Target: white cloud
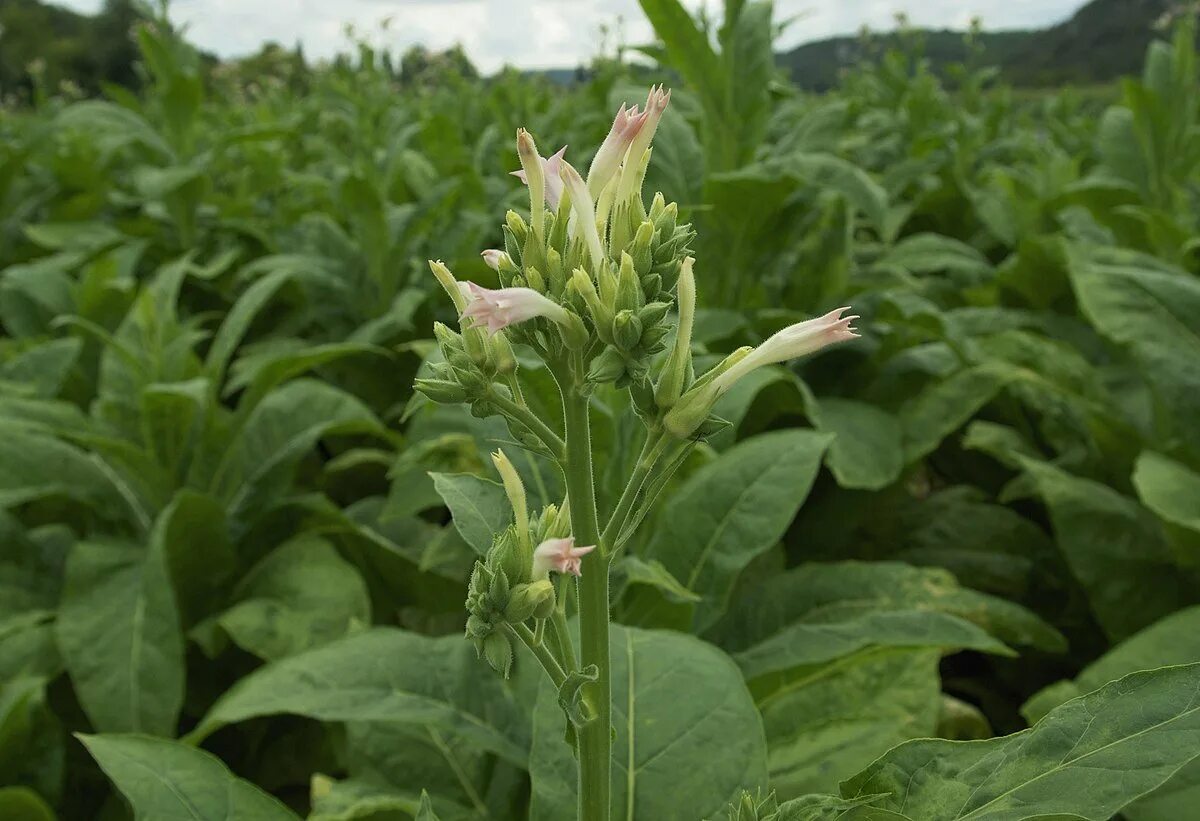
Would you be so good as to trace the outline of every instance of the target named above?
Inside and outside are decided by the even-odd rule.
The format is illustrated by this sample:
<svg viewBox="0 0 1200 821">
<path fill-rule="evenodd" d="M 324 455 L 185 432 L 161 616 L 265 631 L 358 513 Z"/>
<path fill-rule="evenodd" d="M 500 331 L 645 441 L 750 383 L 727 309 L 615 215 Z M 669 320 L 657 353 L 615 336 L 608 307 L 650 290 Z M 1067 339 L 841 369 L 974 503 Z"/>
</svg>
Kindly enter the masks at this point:
<svg viewBox="0 0 1200 821">
<path fill-rule="evenodd" d="M 189 36 L 198 46 L 224 57 L 255 52 L 263 42 L 273 40 L 289 46 L 300 41 L 311 58 L 329 58 L 349 47 L 343 29 L 347 23 L 375 44 L 397 50 L 419 43 L 438 49 L 461 43 L 479 68 L 490 73 L 506 63 L 526 68 L 569 67 L 586 62 L 597 52 L 602 26 L 613 26 L 621 18 L 624 40 L 630 44 L 646 42 L 653 33 L 636 0 L 173 0 L 171 18 L 188 26 Z M 962 28 L 977 14 L 989 29 L 1045 26 L 1066 18 L 1083 0 L 776 0 L 776 19 L 798 18 L 786 30 L 779 46 L 789 47 L 806 41 L 855 32 L 864 24 L 876 30 L 891 29 L 895 13 L 905 11 L 916 26 Z M 103 0 L 62 0 L 66 5 L 88 13 L 97 10 Z M 698 9 L 704 0 L 683 0 L 689 8 Z M 708 0 L 709 9 L 720 9 L 718 0 Z M 391 18 L 387 31 L 379 27 L 384 18 Z"/>
</svg>

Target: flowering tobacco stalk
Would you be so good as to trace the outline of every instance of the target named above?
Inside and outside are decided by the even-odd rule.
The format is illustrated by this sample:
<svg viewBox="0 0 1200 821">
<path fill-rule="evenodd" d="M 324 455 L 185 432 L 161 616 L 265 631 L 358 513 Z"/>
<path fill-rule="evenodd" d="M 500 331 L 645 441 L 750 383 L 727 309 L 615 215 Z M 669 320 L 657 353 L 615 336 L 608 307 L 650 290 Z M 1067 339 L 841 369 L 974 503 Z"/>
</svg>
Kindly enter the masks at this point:
<svg viewBox="0 0 1200 821">
<path fill-rule="evenodd" d="M 467 636 L 493 668 L 507 677 L 518 641 L 528 648 L 557 688 L 579 764 L 579 819 L 603 821 L 609 818 L 611 723 L 609 644 L 609 567 L 691 447 L 726 424 L 710 412 L 721 395 L 753 368 L 809 354 L 856 335 L 844 308 L 782 330 L 758 347 L 739 350 L 696 379 L 690 346 L 696 299 L 691 225 L 679 223 L 677 206 L 657 193 L 647 209 L 641 191 L 654 133 L 670 99 L 670 91 L 652 88 L 643 109 L 621 107 L 585 178 L 565 159 L 565 148 L 544 159 L 528 131 L 517 131 L 518 175 L 530 191 L 530 220 L 508 211 L 503 230 L 506 248 L 483 250 L 483 259 L 499 276 L 499 290 L 459 281 L 440 261 L 429 265 L 459 313 L 459 330 L 435 323 L 441 358 L 414 387 L 435 402 L 469 404 L 475 416 L 502 415 L 516 443 L 557 463 L 568 491 L 562 503 L 530 512 L 521 478 L 502 450 L 492 456 L 513 511 L 513 522 L 496 537 L 484 561 L 477 561 L 469 583 Z M 623 492 L 601 525 L 595 498 L 588 399 L 601 384 L 627 391 L 646 432 L 643 446 Z M 513 344 L 525 346 L 543 361 L 560 389 L 561 416 L 539 418 L 524 401 Z M 568 584 L 577 584 L 579 648 L 567 626 Z M 670 352 L 666 343 L 673 327 L 677 332 Z"/>
</svg>

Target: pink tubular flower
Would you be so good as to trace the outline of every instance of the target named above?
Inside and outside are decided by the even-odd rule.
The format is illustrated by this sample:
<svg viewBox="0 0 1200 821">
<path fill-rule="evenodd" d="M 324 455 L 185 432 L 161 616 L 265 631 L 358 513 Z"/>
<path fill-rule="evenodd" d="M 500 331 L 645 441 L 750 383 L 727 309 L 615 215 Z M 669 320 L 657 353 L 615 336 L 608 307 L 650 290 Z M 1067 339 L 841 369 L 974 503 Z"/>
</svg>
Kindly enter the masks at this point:
<svg viewBox="0 0 1200 821">
<path fill-rule="evenodd" d="M 494 289 L 484 288 L 468 281 L 465 292 L 469 300 L 460 317 L 460 322 L 474 326 L 486 327 L 488 337 L 507 326 L 541 316 L 560 323 L 568 321 L 567 313 L 562 307 L 533 289 L 521 287 Z"/>
<path fill-rule="evenodd" d="M 535 578 L 546 575 L 551 570 L 564 574 L 581 576 L 581 558 L 594 550 L 596 546 L 575 547 L 573 537 L 546 540 L 535 549 L 533 561 L 533 574 Z"/>
<path fill-rule="evenodd" d="M 559 174 L 567 147 L 565 145 L 554 154 L 547 158 L 539 158 L 542 165 L 545 182 L 545 201 L 551 210 L 557 211 L 563 189 L 563 184 Z M 509 173 L 517 177 L 528 186 L 527 172 L 523 169 Z"/>
<path fill-rule="evenodd" d="M 615 117 L 610 131 L 595 155 L 589 168 L 587 181 L 588 191 L 596 198 L 618 170 L 630 145 L 641 130 L 647 119 L 648 112 L 639 112 L 637 105 L 627 110 L 623 103 Z"/>
<path fill-rule="evenodd" d="M 855 338 L 859 335 L 851 324 L 858 316 L 842 317 L 843 313 L 851 309 L 847 306 L 833 310 L 825 315 L 789 326 L 777 332 L 726 371 L 715 378 L 712 383 L 718 394 L 723 393 L 744 375 L 761 366 L 782 362 L 810 354 L 830 345 Z"/>
</svg>

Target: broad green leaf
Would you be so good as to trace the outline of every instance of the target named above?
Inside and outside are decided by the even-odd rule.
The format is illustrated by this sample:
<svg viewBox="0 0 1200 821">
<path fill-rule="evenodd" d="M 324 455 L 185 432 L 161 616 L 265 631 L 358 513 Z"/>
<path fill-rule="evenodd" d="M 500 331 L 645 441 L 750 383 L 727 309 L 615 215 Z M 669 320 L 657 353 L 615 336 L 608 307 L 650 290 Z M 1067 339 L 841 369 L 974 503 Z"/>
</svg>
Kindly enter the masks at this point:
<svg viewBox="0 0 1200 821">
<path fill-rule="evenodd" d="M 57 641 L 75 690 L 93 727 L 104 732 L 135 732 L 174 737 L 185 687 L 184 646 L 176 603 L 167 572 L 163 535 L 166 525 L 161 519 L 146 546 L 114 541 L 84 541 L 76 544 L 69 555 L 63 598 L 56 626 Z"/>
<path fill-rule="evenodd" d="M 1176 566 L 1157 520 L 1136 502 L 1095 481 L 1076 477 L 1052 465 L 1021 457 L 1020 462 L 1035 483 L 1049 511 L 1058 544 L 1073 573 L 1084 589 L 1096 618 L 1111 639 L 1117 642 L 1169 613 L 1200 599 L 1193 578 Z"/>
<path fill-rule="evenodd" d="M 813 484 L 830 437 L 814 431 L 790 430 L 759 435 L 736 446 L 689 477 L 667 502 L 659 515 L 646 555 L 659 561 L 689 589 L 705 598 L 696 608 L 695 624 L 702 628 L 712 623 L 726 607 L 738 575 L 751 560 L 773 546 L 783 534 Z"/>
<path fill-rule="evenodd" d="M 889 214 L 889 204 L 887 191 L 861 168 L 837 156 L 819 153 L 796 154 L 787 159 L 787 167 L 792 174 L 821 189 L 838 193 L 865 216 L 883 239 L 890 240 L 894 230 Z"/>
<path fill-rule="evenodd" d="M 314 448 L 320 439 L 334 433 L 364 433 L 382 436 L 383 430 L 377 418 L 359 399 L 330 385 L 310 380 L 297 380 L 275 390 L 253 409 L 233 447 L 229 448 L 215 478 L 215 485 L 228 502 L 231 520 L 241 528 L 283 493 L 298 462 Z"/>
<path fill-rule="evenodd" d="M 766 760 L 762 724 L 735 666 L 719 650 L 693 637 L 669 631 L 648 631 L 614 625 L 611 629 L 614 739 L 612 817 L 626 821 L 645 818 L 687 821 L 714 815 L 742 790 L 764 787 L 766 782 Z M 576 762 L 563 736 L 566 722 L 553 687 L 543 680 L 534 719 L 534 741 L 529 760 L 533 791 L 530 818 L 534 821 L 575 817 Z"/>
<path fill-rule="evenodd" d="M 49 497 L 61 497 L 84 504 L 106 518 L 127 519 L 141 513 L 130 491 L 128 496 L 115 473 L 98 459 L 73 446 L 8 423 L 0 425 L 0 508 L 6 508 Z"/>
<path fill-rule="evenodd" d="M 501 484 L 470 474 L 456 474 L 432 473 L 434 486 L 451 512 L 455 527 L 471 547 L 482 556 L 491 548 L 495 535 L 502 531 L 512 523 L 513 516 L 512 509 Z"/>
<path fill-rule="evenodd" d="M 1008 736 L 981 741 L 912 740 L 895 748 L 840 786 L 846 798 L 888 793 L 877 805 L 926 821 L 978 819 L 1001 821 L 1060 816 L 1107 819 L 1131 802 L 1161 785 L 1200 753 L 1200 748 L 1188 742 L 1200 732 L 1200 705 L 1195 697 L 1200 685 L 1200 663 L 1135 673 L 1054 709 L 1033 728 Z"/>
<path fill-rule="evenodd" d="M 1151 451 L 1145 451 L 1139 456 L 1132 479 L 1139 497 L 1146 506 L 1166 522 L 1200 533 L 1200 475 L 1167 456 Z"/>
<path fill-rule="evenodd" d="M 1200 427 L 1194 423 L 1200 416 L 1200 284 L 1195 277 L 1183 271 L 1170 269 L 1151 259 L 1125 252 L 1087 254 L 1075 249 L 1070 255 L 1070 276 L 1082 311 L 1102 335 L 1129 350 L 1169 416 L 1168 434 L 1179 439 L 1193 454 L 1200 455 Z"/>
<path fill-rule="evenodd" d="M 940 705 L 939 650 L 877 647 L 844 656 L 833 662 L 799 668 L 773 682 L 769 692 L 756 698 L 768 739 L 770 783 L 782 799 L 811 792 L 836 790 L 840 780 L 856 773 L 892 747 L 909 739 L 932 736 L 936 730 Z"/>
<path fill-rule="evenodd" d="M 820 430 L 834 434 L 825 462 L 841 487 L 852 489 L 880 490 L 895 482 L 900 475 L 905 460 L 902 447 L 903 431 L 895 416 L 874 406 L 858 401 L 835 398 L 824 398 L 816 401 L 816 416 L 812 422 Z"/>
<path fill-rule="evenodd" d="M 251 284 L 239 297 L 225 316 L 210 346 L 205 363 L 206 370 L 215 384 L 220 385 L 223 381 L 224 373 L 238 346 L 258 314 L 291 276 L 294 271 L 292 267 L 280 267 L 272 270 Z M 263 265 L 266 260 L 258 260 L 256 265 Z"/>
<path fill-rule="evenodd" d="M 137 735 L 80 735 L 80 740 L 133 808 L 135 821 L 240 821 L 245 818 L 260 821 L 298 821 L 298 817 L 277 800 L 249 782 L 236 777 L 221 760 L 209 753 L 178 742 Z"/>
<path fill-rule="evenodd" d="M 328 643 L 370 623 L 370 603 L 366 586 L 357 570 L 342 558 L 331 544 L 315 536 L 301 536 L 273 550 L 250 571 L 234 589 L 235 604 L 217 617 L 216 621 L 239 646 L 265 660 L 273 661 Z"/>
<path fill-rule="evenodd" d="M 904 433 L 904 459 L 906 463 L 912 463 L 934 451 L 944 438 L 965 424 L 971 417 L 996 396 L 1013 377 L 1011 369 L 983 365 L 964 369 L 943 380 L 934 383 L 902 408 L 900 418 Z"/>
<path fill-rule="evenodd" d="M 804 565 L 774 576 L 742 597 L 712 633 L 721 645 L 730 650 L 749 679 L 804 666 L 825 663 L 869 647 L 929 647 L 949 649 L 966 648 L 1007 655 L 1006 644 L 1062 649 L 1062 636 L 1027 610 L 1006 600 L 961 587 L 948 572 L 938 569 L 923 569 L 892 562 L 845 562 Z M 755 691 L 770 690 L 766 682 Z"/>
<path fill-rule="evenodd" d="M 1137 671 L 1172 665 L 1200 663 L 1200 606 L 1193 606 L 1171 614 L 1128 638 L 1082 670 L 1074 680 L 1056 683 L 1034 695 L 1022 708 L 1022 713 L 1031 724 L 1042 719 L 1049 711 L 1069 700 Z"/>
<path fill-rule="evenodd" d="M 869 806 L 877 799 L 873 796 L 862 799 L 845 799 L 830 795 L 809 795 L 791 800 L 779 805 L 776 821 L 910 821 L 906 816 L 876 807 Z"/>
<path fill-rule="evenodd" d="M 499 679 L 487 673 L 485 663 L 477 659 L 469 643 L 457 635 L 435 639 L 392 628 L 376 628 L 273 663 L 243 678 L 216 702 L 194 733 L 202 738 L 224 725 L 260 716 L 293 713 L 325 721 L 379 721 L 436 728 L 465 739 L 516 764 L 524 765 L 528 751 L 524 718 Z"/>
<path fill-rule="evenodd" d="M 42 343 L 28 348 L 5 361 L 0 361 L 0 384 L 8 382 L 21 384 L 32 395 L 44 398 L 52 398 L 58 396 L 78 359 L 82 348 L 81 340 L 77 338 L 64 338 Z"/>
</svg>

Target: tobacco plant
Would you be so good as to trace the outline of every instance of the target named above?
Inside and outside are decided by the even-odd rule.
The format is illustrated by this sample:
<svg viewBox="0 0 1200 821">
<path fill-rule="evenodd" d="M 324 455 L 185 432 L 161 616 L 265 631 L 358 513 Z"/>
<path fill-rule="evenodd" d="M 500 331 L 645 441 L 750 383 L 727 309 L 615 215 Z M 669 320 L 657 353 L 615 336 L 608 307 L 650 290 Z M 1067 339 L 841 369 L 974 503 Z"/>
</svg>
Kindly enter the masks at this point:
<svg viewBox="0 0 1200 821">
<path fill-rule="evenodd" d="M 440 261 L 429 265 L 460 313 L 461 333 L 435 325 L 442 359 L 415 388 L 437 402 L 468 402 L 475 417 L 502 415 L 516 444 L 550 459 L 562 472 L 567 498 L 531 513 L 521 478 L 502 450 L 492 455 L 515 519 L 473 569 L 467 603 L 467 635 L 494 669 L 508 677 L 517 641 L 531 652 L 557 689 L 578 763 L 579 818 L 594 821 L 609 818 L 611 769 L 610 569 L 691 447 L 727 424 L 710 413 L 718 399 L 754 369 L 798 357 L 856 336 L 844 308 L 782 330 L 756 348 L 741 348 L 697 377 L 690 352 L 696 299 L 690 225 L 678 223 L 678 207 L 657 194 L 647 209 L 641 193 L 654 133 L 671 95 L 660 87 L 651 90 L 643 109 L 621 107 L 585 178 L 559 152 L 543 159 L 529 131 L 518 130 L 517 148 L 530 198 L 530 224 L 510 210 L 504 230 L 506 249 L 483 252 L 504 286 L 497 290 L 457 281 Z M 629 413 L 638 415 L 644 429 L 641 450 L 618 501 L 601 522 L 597 509 L 589 398 L 606 384 L 629 393 Z M 552 376 L 562 403 L 558 413 L 537 415 L 525 402 L 514 344 L 530 348 Z M 567 621 L 567 600 L 577 602 L 579 649 Z M 580 577 L 576 588 L 561 583 L 568 576 Z"/>
</svg>

